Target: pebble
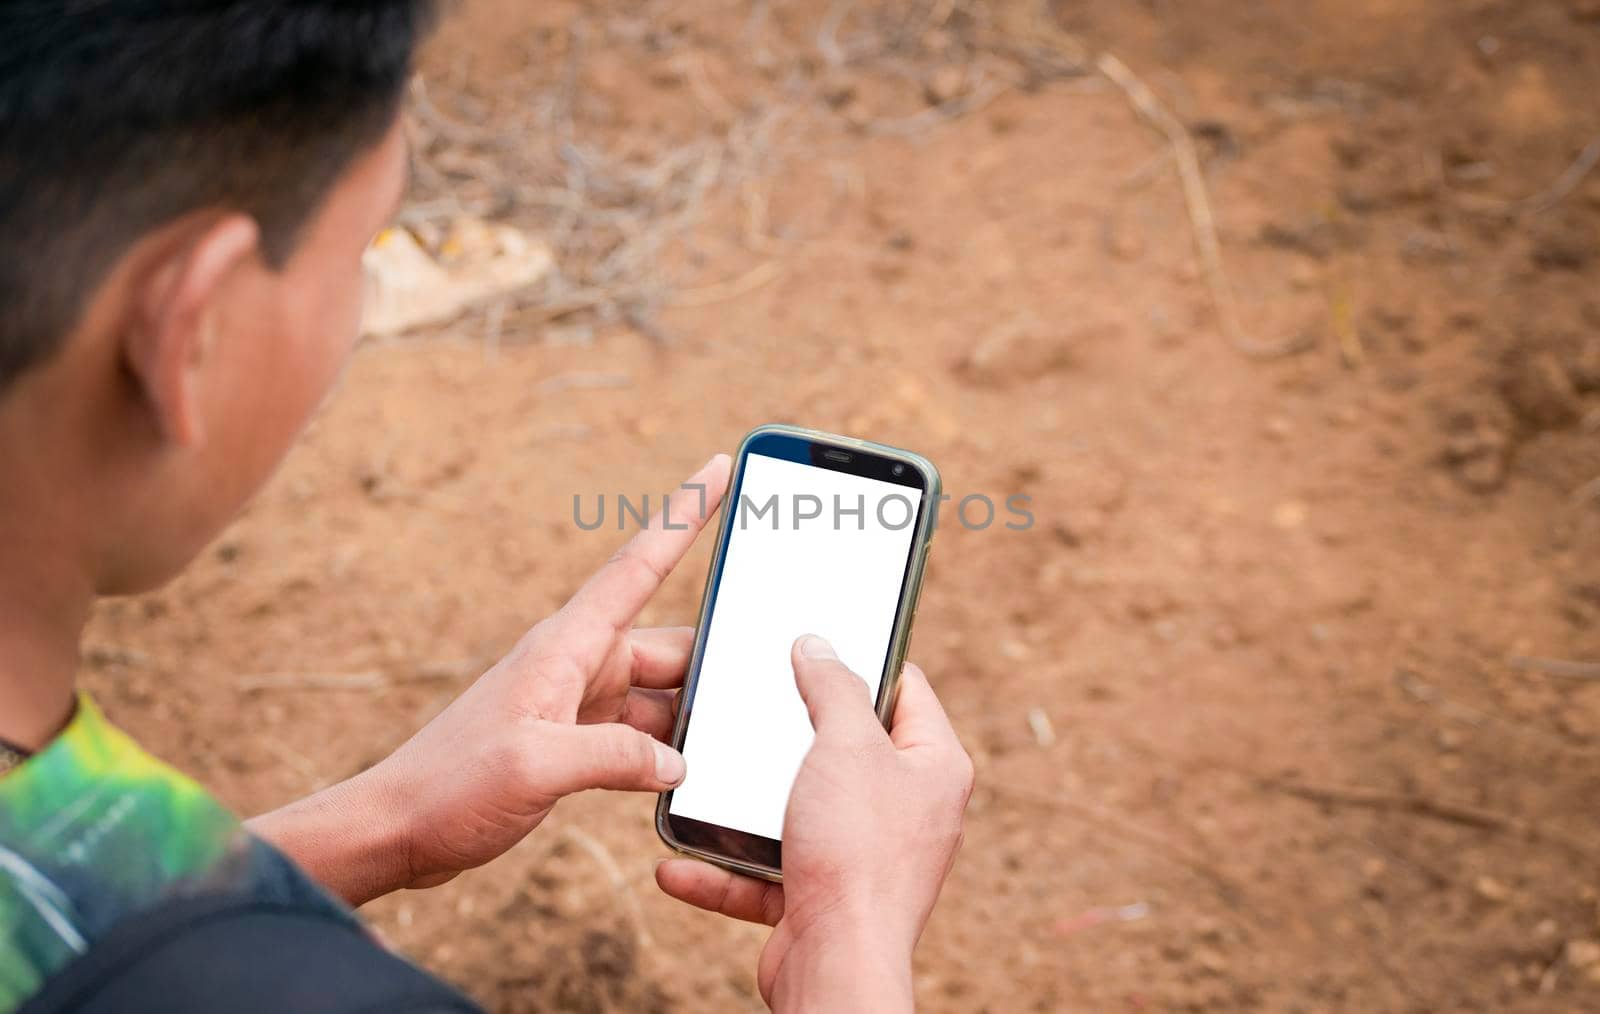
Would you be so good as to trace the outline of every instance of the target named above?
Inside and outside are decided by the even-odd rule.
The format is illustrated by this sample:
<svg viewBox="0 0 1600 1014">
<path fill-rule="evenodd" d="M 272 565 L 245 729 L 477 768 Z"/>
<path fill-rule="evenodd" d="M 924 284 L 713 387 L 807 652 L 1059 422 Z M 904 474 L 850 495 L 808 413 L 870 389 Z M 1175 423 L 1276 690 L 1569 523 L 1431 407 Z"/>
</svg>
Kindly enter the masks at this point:
<svg viewBox="0 0 1600 1014">
<path fill-rule="evenodd" d="M 965 89 L 967 77 L 965 70 L 961 67 L 953 65 L 946 65 L 939 68 L 927 83 L 925 89 L 925 97 L 930 105 L 941 105 L 958 97 Z"/>
<path fill-rule="evenodd" d="M 1273 524 L 1278 528 L 1287 530 L 1297 528 L 1304 524 L 1309 514 L 1309 507 L 1302 501 L 1287 501 L 1280 504 L 1274 509 L 1272 517 Z"/>
<path fill-rule="evenodd" d="M 1565 947 L 1565 957 L 1568 964 L 1576 969 L 1583 969 L 1600 964 L 1600 942 L 1590 939 L 1573 939 L 1567 941 Z"/>
<path fill-rule="evenodd" d="M 1484 455 L 1465 461 L 1456 467 L 1456 473 L 1462 484 L 1474 492 L 1485 493 L 1495 492 L 1506 483 L 1507 464 L 1504 458 L 1493 455 Z"/>
<path fill-rule="evenodd" d="M 1510 891 L 1503 883 L 1492 877 L 1485 875 L 1477 878 L 1474 884 L 1475 892 L 1483 899 L 1497 904 L 1506 901 L 1510 895 Z"/>
<path fill-rule="evenodd" d="M 1035 380 L 1044 375 L 1073 368 L 1077 362 L 1075 342 L 1071 338 L 1025 321 L 1010 321 L 995 328 L 956 364 L 956 371 L 972 382 L 987 385 L 998 385 Z"/>
<path fill-rule="evenodd" d="M 1551 353 L 1544 352 L 1519 359 L 1502 383 L 1503 393 L 1513 410 L 1528 424 L 1536 429 L 1556 429 L 1576 423 L 1582 415 L 1583 406 L 1572 380 L 1562 363 Z"/>
<path fill-rule="evenodd" d="M 1136 261 L 1142 258 L 1147 250 L 1143 236 L 1126 226 L 1112 226 L 1106 239 L 1108 250 L 1116 258 L 1126 261 Z"/>
<path fill-rule="evenodd" d="M 857 90 L 854 83 L 843 77 L 833 77 L 824 81 L 821 87 L 821 93 L 824 100 L 831 107 L 835 109 L 843 109 L 851 105 L 857 97 Z"/>
<path fill-rule="evenodd" d="M 1038 746 L 1045 748 L 1052 746 L 1056 741 L 1056 735 L 1049 716 L 1042 708 L 1034 707 L 1027 712 L 1027 722 Z"/>
<path fill-rule="evenodd" d="M 1195 954 L 1195 961 L 1204 971 L 1216 975 L 1224 974 L 1228 969 L 1229 963 L 1225 955 L 1215 949 L 1208 947 L 1204 947 L 1197 950 Z"/>
</svg>

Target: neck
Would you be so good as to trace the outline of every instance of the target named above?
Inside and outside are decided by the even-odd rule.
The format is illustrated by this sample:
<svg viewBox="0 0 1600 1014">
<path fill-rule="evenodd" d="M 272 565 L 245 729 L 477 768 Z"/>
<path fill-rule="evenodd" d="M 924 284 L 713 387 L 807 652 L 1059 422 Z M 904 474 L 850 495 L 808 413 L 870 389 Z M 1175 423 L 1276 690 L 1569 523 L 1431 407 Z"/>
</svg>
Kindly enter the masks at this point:
<svg viewBox="0 0 1600 1014">
<path fill-rule="evenodd" d="M 56 561 L 19 540 L 0 546 L 0 738 L 27 750 L 39 750 L 64 728 L 73 712 L 80 637 L 95 598 L 90 583 L 74 570 L 52 566 Z"/>
</svg>

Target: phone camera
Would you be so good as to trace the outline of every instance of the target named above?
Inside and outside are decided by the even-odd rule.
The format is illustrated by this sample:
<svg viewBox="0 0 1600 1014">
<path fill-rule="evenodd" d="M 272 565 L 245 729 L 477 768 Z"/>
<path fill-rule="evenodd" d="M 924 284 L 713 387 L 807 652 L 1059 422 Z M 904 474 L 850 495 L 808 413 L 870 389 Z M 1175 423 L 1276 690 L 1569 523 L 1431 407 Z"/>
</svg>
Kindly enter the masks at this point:
<svg viewBox="0 0 1600 1014">
<path fill-rule="evenodd" d="M 905 472 L 905 465 L 898 463 L 893 465 L 892 470 L 892 474 L 896 476 L 902 476 Z"/>
</svg>

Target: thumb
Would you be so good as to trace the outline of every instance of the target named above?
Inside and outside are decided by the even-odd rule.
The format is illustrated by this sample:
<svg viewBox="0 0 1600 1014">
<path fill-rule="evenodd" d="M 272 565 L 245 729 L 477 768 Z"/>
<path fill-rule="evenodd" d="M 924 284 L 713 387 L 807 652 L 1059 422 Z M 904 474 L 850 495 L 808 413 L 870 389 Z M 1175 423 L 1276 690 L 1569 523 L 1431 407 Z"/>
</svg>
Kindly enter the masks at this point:
<svg viewBox="0 0 1600 1014">
<path fill-rule="evenodd" d="M 623 724 L 570 725 L 551 722 L 544 725 L 539 789 L 557 797 L 593 788 L 659 792 L 675 787 L 682 781 L 686 770 L 684 759 L 678 751 L 643 732 Z"/>
<path fill-rule="evenodd" d="M 796 641 L 791 653 L 798 691 L 807 708 L 814 728 L 818 734 L 843 734 L 855 737 L 886 734 L 876 716 L 866 683 L 839 660 L 831 645 L 818 635 L 805 635 Z"/>
</svg>

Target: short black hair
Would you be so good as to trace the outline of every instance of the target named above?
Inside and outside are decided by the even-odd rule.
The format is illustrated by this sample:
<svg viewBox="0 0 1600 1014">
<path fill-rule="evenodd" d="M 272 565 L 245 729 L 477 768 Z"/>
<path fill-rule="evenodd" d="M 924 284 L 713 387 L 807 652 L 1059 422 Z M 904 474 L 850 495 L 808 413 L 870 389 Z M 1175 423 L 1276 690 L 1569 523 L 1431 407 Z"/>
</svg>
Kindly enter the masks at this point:
<svg viewBox="0 0 1600 1014">
<path fill-rule="evenodd" d="M 383 138 L 394 121 L 417 46 L 436 19 L 435 0 L 0 0 L 0 388 L 53 354 L 109 268 L 140 236 L 188 212 L 212 206 L 248 212 L 260 225 L 265 256 L 277 268 L 293 251 L 300 229 L 353 160 Z"/>
</svg>

